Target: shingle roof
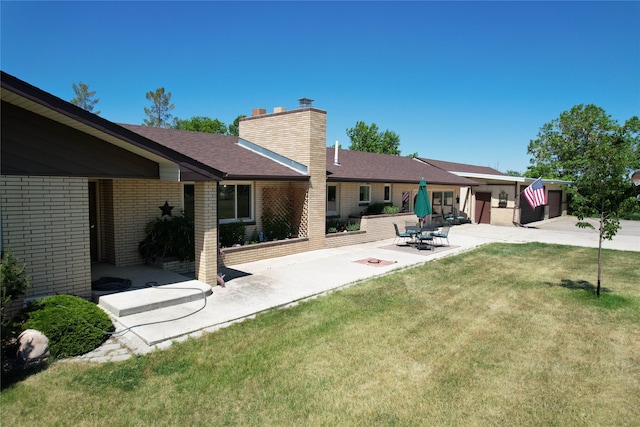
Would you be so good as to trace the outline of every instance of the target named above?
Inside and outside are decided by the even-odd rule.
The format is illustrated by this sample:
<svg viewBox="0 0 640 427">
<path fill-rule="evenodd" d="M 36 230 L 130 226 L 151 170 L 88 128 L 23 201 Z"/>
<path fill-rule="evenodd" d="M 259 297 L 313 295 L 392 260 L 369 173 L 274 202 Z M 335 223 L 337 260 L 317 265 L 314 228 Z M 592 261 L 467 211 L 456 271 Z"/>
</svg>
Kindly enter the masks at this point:
<svg viewBox="0 0 640 427">
<path fill-rule="evenodd" d="M 2 88 L 2 100 L 6 101 L 50 119 L 91 134 L 100 138 L 109 137 L 125 143 L 124 148 L 134 147 L 177 164 L 181 170 L 189 173 L 201 180 L 220 180 L 219 171 L 204 165 L 196 160 L 126 129 L 93 113 L 87 111 L 23 81 L 1 70 L 0 84 Z M 140 155 L 140 151 L 130 150 Z"/>
<path fill-rule="evenodd" d="M 338 154 L 339 167 L 334 164 L 334 148 L 327 148 L 326 160 L 327 168 L 327 181 L 383 182 L 394 183 L 418 183 L 422 177 L 430 184 L 454 185 L 459 186 L 475 186 L 480 184 L 472 180 L 452 174 L 442 169 L 408 157 L 339 149 Z"/>
<path fill-rule="evenodd" d="M 498 175 L 509 176 L 497 170 L 490 167 L 479 166 L 445 161 L 437 160 L 434 159 L 418 158 L 422 161 L 444 170 L 451 172 L 466 173 L 483 174 L 494 175 Z"/>
<path fill-rule="evenodd" d="M 202 163 L 218 170 L 222 171 L 226 180 L 263 180 L 267 179 L 274 180 L 308 180 L 309 176 L 298 172 L 266 157 L 243 147 L 238 144 L 239 138 L 235 136 L 222 135 L 145 126 L 125 124 L 121 124 L 121 126 L 156 142 L 197 160 Z"/>
</svg>

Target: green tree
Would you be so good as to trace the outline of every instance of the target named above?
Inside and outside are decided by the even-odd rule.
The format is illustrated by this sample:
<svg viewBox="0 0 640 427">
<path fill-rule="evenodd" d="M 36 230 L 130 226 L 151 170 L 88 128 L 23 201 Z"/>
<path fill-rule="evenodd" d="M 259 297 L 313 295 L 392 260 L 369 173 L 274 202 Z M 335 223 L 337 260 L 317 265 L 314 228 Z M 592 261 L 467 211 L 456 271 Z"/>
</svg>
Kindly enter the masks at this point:
<svg viewBox="0 0 640 427">
<path fill-rule="evenodd" d="M 237 116 L 233 123 L 229 126 L 228 131 L 229 135 L 239 136 L 239 123 L 242 118 L 246 117 L 246 115 L 240 115 L 238 116 Z"/>
<path fill-rule="evenodd" d="M 531 170 L 549 172 L 545 177 L 567 180 L 575 182 L 567 190 L 571 198 L 571 207 L 573 212 L 579 219 L 577 226 L 584 228 L 596 228 L 584 219 L 593 216 L 599 216 L 599 240 L 597 290 L 596 295 L 600 296 L 602 256 L 602 239 L 612 240 L 620 226 L 619 218 L 630 213 L 637 203 L 636 198 L 640 188 L 633 185 L 631 181 L 631 173 L 640 167 L 640 121 L 636 115 L 620 125 L 600 107 L 591 104 L 574 106 L 570 111 L 565 111 L 556 119 L 542 126 L 536 140 L 529 141 L 528 153 L 533 156 Z"/>
<path fill-rule="evenodd" d="M 509 176 L 520 177 L 522 176 L 521 172 L 514 170 L 508 170 L 504 173 Z"/>
<path fill-rule="evenodd" d="M 346 132 L 351 141 L 350 150 L 387 154 L 396 155 L 400 155 L 399 145 L 400 141 L 399 137 L 395 132 L 387 130 L 380 132 L 377 125 L 373 123 L 369 126 L 362 121 L 358 121 L 354 128 L 347 129 Z"/>
<path fill-rule="evenodd" d="M 228 134 L 227 126 L 222 122 L 217 119 L 212 119 L 208 117 L 200 116 L 195 116 L 190 119 L 184 119 L 174 118 L 173 123 L 171 127 L 175 129 L 217 134 L 224 135 Z"/>
<path fill-rule="evenodd" d="M 172 116 L 169 112 L 175 108 L 174 104 L 170 103 L 172 94 L 169 92 L 165 93 L 165 88 L 161 87 L 153 91 L 146 92 L 146 99 L 152 103 L 152 107 L 144 107 L 145 114 L 150 118 L 144 120 L 143 125 L 155 127 L 169 127 L 169 121 Z"/>
<path fill-rule="evenodd" d="M 92 99 L 95 95 L 97 91 L 89 91 L 89 88 L 87 84 L 80 82 L 77 84 L 72 82 L 72 87 L 76 95 L 77 96 L 70 101 L 73 105 L 75 105 L 87 111 L 92 112 L 95 106 L 99 101 L 99 99 Z M 93 114 L 99 115 L 101 111 L 97 111 Z"/>
</svg>

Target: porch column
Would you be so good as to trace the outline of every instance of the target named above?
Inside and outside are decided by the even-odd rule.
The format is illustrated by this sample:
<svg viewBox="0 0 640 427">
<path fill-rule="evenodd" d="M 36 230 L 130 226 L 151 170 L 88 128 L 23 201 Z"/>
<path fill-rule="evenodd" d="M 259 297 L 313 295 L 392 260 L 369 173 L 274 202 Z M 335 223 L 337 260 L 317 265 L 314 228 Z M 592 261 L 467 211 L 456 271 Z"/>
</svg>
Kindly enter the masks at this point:
<svg viewBox="0 0 640 427">
<path fill-rule="evenodd" d="M 218 269 L 217 260 L 218 241 L 217 238 L 217 186 L 216 182 L 196 182 L 194 188 L 194 198 L 195 246 L 196 278 L 200 281 L 204 282 L 212 286 L 216 286 Z"/>
</svg>

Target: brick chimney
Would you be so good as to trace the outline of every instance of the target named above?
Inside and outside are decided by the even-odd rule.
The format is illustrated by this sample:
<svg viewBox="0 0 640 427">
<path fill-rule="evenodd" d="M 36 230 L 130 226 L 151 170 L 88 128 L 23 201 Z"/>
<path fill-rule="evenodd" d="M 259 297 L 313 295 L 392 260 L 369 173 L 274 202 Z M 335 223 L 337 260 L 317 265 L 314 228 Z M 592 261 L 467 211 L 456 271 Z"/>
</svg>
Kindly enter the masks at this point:
<svg viewBox="0 0 640 427">
<path fill-rule="evenodd" d="M 307 166 L 310 177 L 309 188 L 309 203 L 308 208 L 310 249 L 324 248 L 325 220 L 318 220 L 325 217 L 326 189 L 326 111 L 311 106 L 309 98 L 301 98 L 299 108 L 288 111 L 284 111 L 278 108 L 271 114 L 254 115 L 241 119 L 239 125 L 239 137 L 292 159 Z M 301 100 L 305 101 L 304 105 Z"/>
</svg>

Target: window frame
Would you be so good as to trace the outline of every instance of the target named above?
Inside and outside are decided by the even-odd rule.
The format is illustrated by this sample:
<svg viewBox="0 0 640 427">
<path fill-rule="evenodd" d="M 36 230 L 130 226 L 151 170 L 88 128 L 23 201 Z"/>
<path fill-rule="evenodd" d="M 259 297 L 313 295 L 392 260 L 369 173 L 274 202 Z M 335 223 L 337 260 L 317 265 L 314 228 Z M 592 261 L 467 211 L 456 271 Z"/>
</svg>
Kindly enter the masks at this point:
<svg viewBox="0 0 640 427">
<path fill-rule="evenodd" d="M 234 218 L 224 218 L 218 217 L 218 222 L 221 224 L 230 223 L 240 221 L 247 223 L 255 222 L 255 192 L 254 190 L 255 186 L 253 182 L 249 181 L 226 181 L 219 183 L 219 186 L 235 186 L 234 195 L 234 201 L 233 205 L 234 209 Z M 240 186 L 248 186 L 250 194 L 248 203 L 249 213 L 249 217 L 238 217 L 238 194 L 237 187 Z M 218 199 L 217 197 L 218 209 L 218 215 L 220 215 L 220 190 L 217 191 Z"/>
<path fill-rule="evenodd" d="M 386 203 L 391 203 L 392 199 L 391 184 L 384 184 L 383 191 L 383 201 Z"/>
<path fill-rule="evenodd" d="M 369 184 L 360 184 L 359 189 L 359 205 L 369 205 L 371 202 L 371 185 Z M 366 187 L 367 197 L 368 195 L 368 200 L 363 200 L 362 197 L 362 189 Z"/>
</svg>

